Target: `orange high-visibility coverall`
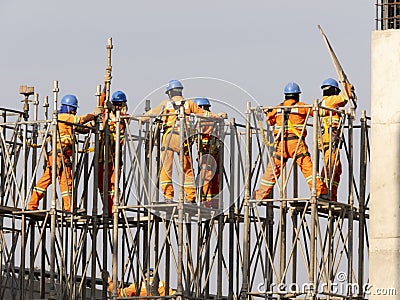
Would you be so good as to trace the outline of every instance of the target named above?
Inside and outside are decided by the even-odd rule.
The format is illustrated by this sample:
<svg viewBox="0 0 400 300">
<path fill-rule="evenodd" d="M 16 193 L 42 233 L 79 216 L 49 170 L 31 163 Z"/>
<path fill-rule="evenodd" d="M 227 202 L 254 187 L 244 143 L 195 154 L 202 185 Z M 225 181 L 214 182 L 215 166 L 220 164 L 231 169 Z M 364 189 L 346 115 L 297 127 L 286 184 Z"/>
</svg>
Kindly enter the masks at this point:
<svg viewBox="0 0 400 300">
<path fill-rule="evenodd" d="M 342 171 L 342 166 L 341 164 L 338 146 L 340 137 L 338 135 L 338 128 L 340 120 L 340 116 L 335 112 L 325 110 L 324 117 L 322 117 L 323 130 L 322 139 L 323 149 L 322 149 L 325 165 L 327 169 L 324 166 L 320 175 L 324 178 L 326 184 L 331 190 L 331 201 L 337 201 L 337 192 Z M 323 96 L 320 105 L 323 107 L 337 109 L 345 106 L 348 101 L 347 96 L 340 94 L 342 95 Z M 331 142 L 331 136 L 333 139 Z M 331 178 L 333 182 L 330 182 Z"/>
<path fill-rule="evenodd" d="M 201 184 L 202 192 L 201 199 L 204 203 L 204 206 L 210 208 L 218 208 L 219 204 L 219 148 L 221 145 L 221 143 L 217 136 L 212 133 L 214 125 L 213 123 L 209 122 L 202 122 L 200 130 L 203 132 L 200 135 L 201 142 L 200 149 L 199 148 L 201 154 L 199 164 L 201 169 L 200 174 L 201 180 L 196 184 Z M 207 125 L 208 123 L 212 124 Z"/>
<path fill-rule="evenodd" d="M 146 288 L 146 283 L 142 282 L 140 286 L 139 294 L 137 294 L 137 291 L 135 283 L 133 283 L 129 286 L 125 288 L 122 289 L 118 288 L 118 297 L 123 297 L 144 296 L 153 296 L 149 290 L 149 295 Z M 166 284 L 164 281 L 160 280 L 159 282 L 158 291 L 159 296 L 166 296 Z M 112 292 L 113 286 L 113 281 L 109 282 L 109 291 Z M 174 295 L 175 291 L 170 288 L 169 289 L 169 295 Z M 151 277 L 149 281 L 150 281 L 150 285 L 152 284 L 154 279 Z"/>
<path fill-rule="evenodd" d="M 276 178 L 279 178 L 281 170 L 281 164 L 283 168 L 289 158 L 293 158 L 300 168 L 311 190 L 312 187 L 312 163 L 305 140 L 307 132 L 304 128 L 303 136 L 300 136 L 306 121 L 307 114 L 313 115 L 312 109 L 299 107 L 307 105 L 302 102 L 297 102 L 293 99 L 287 99 L 278 106 L 284 107 L 291 112 L 284 114 L 288 116 L 283 133 L 284 142 L 281 141 L 282 137 L 279 133 L 282 128 L 282 109 L 274 109 L 267 113 L 267 121 L 271 126 L 275 125 L 274 134 L 277 141 L 274 155 L 273 164 L 269 163 L 262 177 L 259 189 L 255 191 L 254 198 L 259 200 L 268 198 L 276 182 Z M 316 177 L 316 185 L 317 195 L 327 194 L 327 190 L 325 185 L 319 177 Z M 299 146 L 296 153 L 296 148 L 299 142 Z M 289 108 L 292 106 L 296 106 L 296 108 Z"/>
<path fill-rule="evenodd" d="M 72 193 L 72 183 L 71 166 L 70 158 L 72 154 L 73 132 L 73 126 L 59 121 L 58 126 L 57 149 L 57 175 L 59 183 L 65 211 L 71 211 Z M 44 196 L 48 187 L 52 182 L 52 158 L 53 153 L 48 154 L 46 169 L 34 188 L 28 205 L 28 210 L 37 210 L 38 208 L 39 202 Z M 58 120 L 61 121 L 78 124 L 84 124 L 94 119 L 94 114 L 88 114 L 81 116 L 76 116 L 73 114 L 64 113 L 58 115 Z"/>
<path fill-rule="evenodd" d="M 179 101 L 184 105 L 185 114 L 189 115 L 191 113 L 208 117 L 219 117 L 201 108 L 194 103 L 193 100 L 183 100 L 183 97 L 179 96 L 175 96 L 170 100 L 164 100 L 156 107 L 146 112 L 146 115 L 156 115 L 163 114 L 163 126 L 164 132 L 162 138 L 161 160 L 162 165 L 160 173 L 160 183 L 162 192 L 165 200 L 169 201 L 174 198 L 174 190 L 172 182 L 172 176 L 174 152 L 179 153 L 181 145 L 180 144 L 180 140 L 179 129 L 176 123 L 177 114 L 180 108 Z M 186 196 L 186 202 L 195 202 L 196 196 L 191 159 L 189 155 L 184 155 L 183 161 L 184 183 L 184 189 Z M 188 144 L 186 147 L 190 147 Z"/>
<path fill-rule="evenodd" d="M 114 171 L 116 133 L 115 112 L 110 112 L 108 119 L 106 121 L 106 113 L 105 109 L 102 110 L 103 120 L 103 128 L 105 128 L 106 122 L 108 123 L 110 136 L 109 135 L 108 156 L 108 176 L 107 180 L 108 184 L 108 207 L 107 205 L 108 212 L 108 216 L 112 216 L 115 190 L 115 169 Z M 104 135 L 101 135 L 100 140 L 100 151 L 98 168 L 98 187 L 101 198 L 104 204 L 104 184 L 105 160 L 105 151 L 104 147 L 105 143 Z M 124 137 L 126 125 L 125 121 L 121 119 L 120 126 L 120 167 L 118 171 L 118 176 L 120 176 L 122 168 L 122 150 L 124 143 Z M 104 90 L 101 95 L 99 105 L 104 108 L 104 105 L 106 94 Z M 128 115 L 121 109 L 121 117 Z"/>
</svg>

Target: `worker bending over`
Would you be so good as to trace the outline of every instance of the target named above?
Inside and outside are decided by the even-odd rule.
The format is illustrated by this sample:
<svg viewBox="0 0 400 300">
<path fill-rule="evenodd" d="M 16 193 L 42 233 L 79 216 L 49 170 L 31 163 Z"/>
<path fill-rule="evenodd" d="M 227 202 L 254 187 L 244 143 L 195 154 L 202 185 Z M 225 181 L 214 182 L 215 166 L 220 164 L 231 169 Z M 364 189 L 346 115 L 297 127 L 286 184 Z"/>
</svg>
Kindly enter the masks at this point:
<svg viewBox="0 0 400 300">
<path fill-rule="evenodd" d="M 118 297 L 123 297 L 146 296 L 154 296 L 155 292 L 159 294 L 156 296 L 162 296 L 175 295 L 176 292 L 170 288 L 167 295 L 166 285 L 165 281 L 161 280 L 158 281 L 158 286 L 156 290 L 154 286 L 156 282 L 154 278 L 153 270 L 154 269 L 150 268 L 150 274 L 145 279 L 141 281 L 137 289 L 135 282 L 125 288 L 117 288 L 118 293 Z M 112 292 L 113 288 L 113 284 L 112 280 L 110 276 L 108 276 L 109 291 Z"/>
</svg>

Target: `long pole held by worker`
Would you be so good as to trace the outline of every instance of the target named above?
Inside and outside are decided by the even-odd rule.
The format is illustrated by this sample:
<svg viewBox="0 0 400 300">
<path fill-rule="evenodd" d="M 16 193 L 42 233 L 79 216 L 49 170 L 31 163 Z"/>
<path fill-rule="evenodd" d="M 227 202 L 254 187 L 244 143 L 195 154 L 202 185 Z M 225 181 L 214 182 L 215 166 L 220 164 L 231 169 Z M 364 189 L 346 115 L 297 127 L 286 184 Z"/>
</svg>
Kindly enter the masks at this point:
<svg viewBox="0 0 400 300">
<path fill-rule="evenodd" d="M 333 63 L 337 73 L 339 81 L 340 81 L 346 94 L 347 94 L 347 90 L 343 87 L 345 83 L 350 83 L 332 47 L 328 39 L 324 33 L 320 25 L 317 25 L 318 28 L 327 47 Z M 357 108 L 357 97 L 355 93 L 355 91 L 353 91 L 352 95 L 347 95 L 350 100 L 351 98 L 351 105 L 352 103 L 353 108 Z"/>
</svg>

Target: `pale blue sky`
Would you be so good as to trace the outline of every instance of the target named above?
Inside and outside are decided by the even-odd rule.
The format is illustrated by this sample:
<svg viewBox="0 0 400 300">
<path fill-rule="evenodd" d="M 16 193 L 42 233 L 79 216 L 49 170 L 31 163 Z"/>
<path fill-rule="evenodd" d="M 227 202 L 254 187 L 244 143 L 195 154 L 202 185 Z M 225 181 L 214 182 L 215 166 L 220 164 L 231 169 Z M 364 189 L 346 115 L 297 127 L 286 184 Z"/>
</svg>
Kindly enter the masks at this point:
<svg viewBox="0 0 400 300">
<path fill-rule="evenodd" d="M 274 105 L 281 102 L 283 86 L 291 80 L 299 83 L 303 92 L 303 101 L 308 102 L 320 96 L 320 84 L 325 77 L 337 76 L 317 27 L 319 23 L 330 40 L 349 78 L 355 86 L 360 102 L 359 107 L 369 109 L 370 93 L 370 36 L 375 27 L 375 6 L 371 1 L 359 0 L 259 1 L 131 1 L 56 1 L 52 0 L 32 1 L 24 0 L 20 1 L 2 0 L 0 4 L 0 32 L 2 41 L 0 51 L 2 59 L 0 80 L 1 92 L 0 105 L 12 108 L 20 108 L 19 84 L 33 85 L 40 96 L 40 102 L 45 94 L 51 96 L 52 80 L 59 80 L 61 96 L 67 93 L 76 94 L 80 101 L 80 114 L 91 111 L 95 103 L 96 84 L 102 84 L 106 62 L 106 45 L 108 37 L 112 37 L 114 45 L 112 91 L 122 88 L 127 94 L 131 109 L 153 90 L 165 84 L 171 79 L 179 79 L 193 77 L 214 77 L 231 82 L 246 90 L 262 105 Z M 220 88 L 207 83 L 191 86 L 187 81 L 185 97 L 203 95 L 213 98 L 224 98 L 241 111 L 245 111 L 245 101 L 250 98 L 237 90 L 215 91 Z M 149 97 L 156 102 L 163 98 L 163 89 Z"/>
</svg>

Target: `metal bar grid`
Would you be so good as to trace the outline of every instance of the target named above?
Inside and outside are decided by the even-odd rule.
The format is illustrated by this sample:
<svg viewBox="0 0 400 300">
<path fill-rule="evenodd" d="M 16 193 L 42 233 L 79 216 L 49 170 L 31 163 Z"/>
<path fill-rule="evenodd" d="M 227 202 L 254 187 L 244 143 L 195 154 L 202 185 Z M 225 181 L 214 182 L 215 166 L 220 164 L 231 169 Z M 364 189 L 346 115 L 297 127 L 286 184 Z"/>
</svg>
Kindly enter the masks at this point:
<svg viewBox="0 0 400 300">
<path fill-rule="evenodd" d="M 299 198 L 301 181 L 296 174 L 296 164 L 287 165 L 287 177 L 281 176 L 279 196 L 259 203 L 252 199 L 252 193 L 260 175 L 271 158 L 273 137 L 272 128 L 261 128 L 256 114 L 260 111 L 249 105 L 246 125 L 237 124 L 234 119 L 222 126 L 224 146 L 230 154 L 222 159 L 220 177 L 224 208 L 224 212 L 184 203 L 185 194 L 181 192 L 182 202 L 167 204 L 160 201 L 159 181 L 160 159 L 160 130 L 158 122 L 143 123 L 139 117 L 131 117 L 125 133 L 125 143 L 121 151 L 124 163 L 120 177 L 120 196 L 114 206 L 114 217 L 110 219 L 101 214 L 103 204 L 98 201 L 97 181 L 98 135 L 107 134 L 102 128 L 96 128 L 77 140 L 73 170 L 74 179 L 73 198 L 78 208 L 86 208 L 85 212 L 68 214 L 57 209 L 57 184 L 53 185 L 52 206 L 43 205 L 43 211 L 29 212 L 21 204 L 27 202 L 34 182 L 46 155 L 46 137 L 58 122 L 31 122 L 36 129 L 22 129 L 22 121 L 3 118 L 1 137 L 2 206 L 0 210 L 1 226 L 2 295 L 7 295 L 11 286 L 14 291 L 11 298 L 43 295 L 56 298 L 71 299 L 81 298 L 100 299 L 110 297 L 104 271 L 114 269 L 113 275 L 119 279 L 118 288 L 123 288 L 134 282 L 139 287 L 150 267 L 160 280 L 164 280 L 167 289 L 180 287 L 173 297 L 189 299 L 220 298 L 231 299 L 301 297 L 305 295 L 348 298 L 351 292 L 335 293 L 329 289 L 337 283 L 337 275 L 344 270 L 349 274 L 348 283 L 365 282 L 365 245 L 367 245 L 368 189 L 366 182 L 368 159 L 368 118 L 364 116 L 361 122 L 361 134 L 353 133 L 360 127 L 343 125 L 341 134 L 348 164 L 354 165 L 354 134 L 359 138 L 363 155 L 359 166 L 360 184 L 356 184 L 356 174 L 350 177 L 347 189 L 357 197 L 345 203 L 334 203 L 311 197 Z M 317 169 L 318 139 L 320 135 L 319 122 L 317 117 L 315 123 L 306 125 L 314 130 L 313 160 Z M 305 291 L 284 289 L 276 290 L 277 284 L 311 283 L 316 284 Z M 30 140 L 36 134 L 43 143 L 34 149 L 15 138 L 23 132 L 26 136 L 23 140 Z M 349 230 L 356 226 L 363 237 L 357 244 Z M 16 256 L 25 253 L 25 265 L 31 267 L 23 272 L 23 265 Z M 153 293 L 148 299 L 159 297 L 154 288 L 147 284 L 148 293 Z M 192 150 L 193 169 L 197 174 L 196 151 Z M 25 177 L 18 172 L 23 160 L 26 166 Z M 181 115 L 181 132 L 185 131 L 186 118 Z M 52 291 L 46 283 L 46 273 L 52 281 Z M 356 259 L 354 246 L 358 246 L 359 255 Z M 41 283 L 40 290 L 35 283 L 39 279 Z M 26 245 L 35 251 L 26 252 Z M 21 189 L 23 178 L 26 191 Z M 36 154 L 37 164 L 31 161 Z M 39 277 L 35 269 L 40 268 Z"/>
</svg>

